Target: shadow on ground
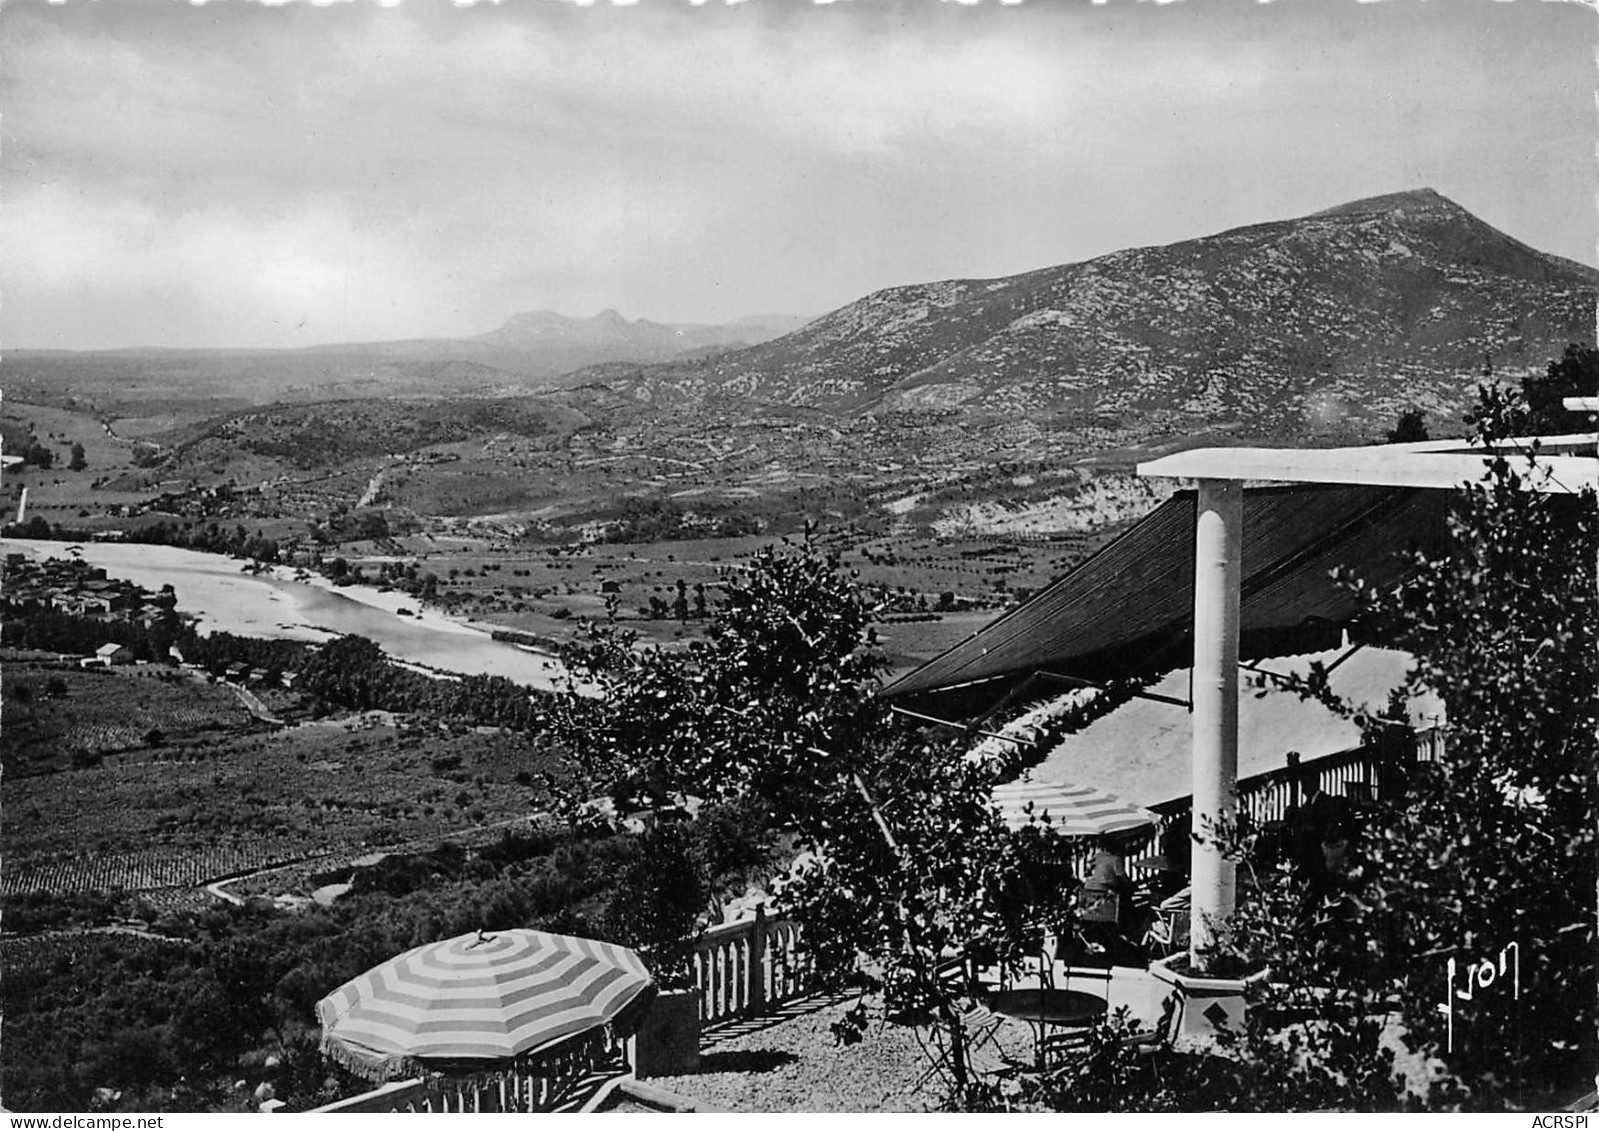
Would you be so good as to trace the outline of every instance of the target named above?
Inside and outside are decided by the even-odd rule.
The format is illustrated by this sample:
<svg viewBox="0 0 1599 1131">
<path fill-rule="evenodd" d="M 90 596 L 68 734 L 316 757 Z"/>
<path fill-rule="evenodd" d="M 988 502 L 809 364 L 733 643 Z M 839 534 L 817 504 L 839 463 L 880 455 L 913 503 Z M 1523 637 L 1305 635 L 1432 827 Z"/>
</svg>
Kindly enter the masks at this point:
<svg viewBox="0 0 1599 1131">
<path fill-rule="evenodd" d="M 701 1074 L 727 1072 L 763 1073 L 797 1062 L 799 1057 L 787 1050 L 756 1049 L 701 1053 L 698 1070 Z"/>
</svg>

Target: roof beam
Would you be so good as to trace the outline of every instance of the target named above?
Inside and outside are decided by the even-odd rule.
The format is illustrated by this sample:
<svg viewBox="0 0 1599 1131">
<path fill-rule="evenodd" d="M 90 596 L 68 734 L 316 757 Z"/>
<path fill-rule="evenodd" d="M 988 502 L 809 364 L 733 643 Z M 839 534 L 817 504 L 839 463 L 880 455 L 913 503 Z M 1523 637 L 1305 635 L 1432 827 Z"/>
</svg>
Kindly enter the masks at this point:
<svg viewBox="0 0 1599 1131">
<path fill-rule="evenodd" d="M 1113 685 L 1080 677 L 1043 670 L 1039 670 L 1037 674 L 1039 678 L 1053 680 L 1083 687 L 1090 687 L 1103 690 L 1111 690 Z M 1133 697 L 1140 698 L 1191 709 L 1191 703 L 1187 700 L 1142 690 L 1132 691 Z"/>
<path fill-rule="evenodd" d="M 1018 746 L 1029 745 L 1025 740 L 995 732 L 981 729 L 956 721 L 943 719 L 893 705 L 890 710 L 895 713 L 935 725 L 1012 743 Z"/>
<path fill-rule="evenodd" d="M 1210 448 L 1181 452 L 1136 465 L 1139 476 L 1270 482 L 1344 484 L 1376 486 L 1451 489 L 1483 480 L 1495 453 L 1476 451 L 1407 450 L 1401 446 L 1376 445 L 1371 447 L 1322 449 Z M 1547 470 L 1547 477 L 1523 473 L 1520 478 L 1524 489 L 1546 493 L 1576 493 L 1599 486 L 1599 459 L 1577 456 L 1541 454 L 1531 457 L 1536 466 Z M 1522 457 L 1512 452 L 1504 453 L 1518 466 Z"/>
</svg>

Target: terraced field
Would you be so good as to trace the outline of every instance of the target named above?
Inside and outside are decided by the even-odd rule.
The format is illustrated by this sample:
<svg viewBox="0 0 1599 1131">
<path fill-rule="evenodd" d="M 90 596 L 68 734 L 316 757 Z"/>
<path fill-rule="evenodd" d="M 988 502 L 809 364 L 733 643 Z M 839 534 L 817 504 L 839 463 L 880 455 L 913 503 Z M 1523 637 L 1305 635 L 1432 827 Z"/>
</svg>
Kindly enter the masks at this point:
<svg viewBox="0 0 1599 1131">
<path fill-rule="evenodd" d="M 172 757 L 196 743 L 248 732 L 252 719 L 228 689 L 171 669 L 133 668 L 123 670 L 81 669 L 73 662 L 5 661 L 5 727 L 0 733 L 0 762 L 8 779 L 91 766 L 108 754 L 157 748 Z"/>
<path fill-rule="evenodd" d="M 187 682 L 172 684 L 113 670 L 60 673 L 69 685 L 61 703 L 96 707 L 95 721 L 63 724 L 48 733 L 55 742 L 79 726 L 95 742 L 114 729 L 115 709 L 167 691 L 178 697 L 157 711 L 153 698 L 145 703 L 149 717 L 173 724 L 182 717 L 202 726 L 161 743 L 99 759 L 35 758 L 31 773 L 11 773 L 16 740 L 8 701 L 6 763 L 0 793 L 6 819 L 0 830 L 0 894 L 126 892 L 161 907 L 190 905 L 201 882 L 276 866 L 308 865 L 283 882 L 309 881 L 316 873 L 396 845 L 490 834 L 548 807 L 547 777 L 565 770 L 521 735 L 485 730 L 424 728 L 404 719 L 318 722 L 269 731 L 252 724 L 225 688 Z M 212 726 L 211 708 L 244 721 L 231 729 Z M 49 746 L 35 725 L 34 745 Z M 40 666 L 25 678 L 35 680 L 48 670 Z M 7 671 L 8 697 L 15 678 Z"/>
</svg>

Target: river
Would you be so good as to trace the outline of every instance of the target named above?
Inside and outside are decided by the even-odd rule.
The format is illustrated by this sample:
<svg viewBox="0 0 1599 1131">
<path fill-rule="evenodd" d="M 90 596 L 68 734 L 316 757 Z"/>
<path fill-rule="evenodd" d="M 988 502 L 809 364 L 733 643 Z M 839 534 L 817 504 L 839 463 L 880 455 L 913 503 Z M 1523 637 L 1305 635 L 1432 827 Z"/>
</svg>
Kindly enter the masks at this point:
<svg viewBox="0 0 1599 1131">
<path fill-rule="evenodd" d="M 197 617 L 196 629 L 267 638 L 322 642 L 337 634 L 355 634 L 374 640 L 392 659 L 452 673 L 497 675 L 541 690 L 567 686 L 560 661 L 546 654 L 492 639 L 488 627 L 454 620 L 397 591 L 384 593 L 362 586 L 336 588 L 319 576 L 297 582 L 294 570 L 280 566 L 260 575 L 243 571 L 241 560 L 175 547 L 109 542 L 87 542 L 79 544 L 83 560 L 153 592 L 170 583 L 176 592 L 179 611 Z M 27 553 L 31 558 L 69 557 L 66 542 L 0 538 L 0 551 Z M 402 607 L 417 615 L 399 615 Z"/>
</svg>

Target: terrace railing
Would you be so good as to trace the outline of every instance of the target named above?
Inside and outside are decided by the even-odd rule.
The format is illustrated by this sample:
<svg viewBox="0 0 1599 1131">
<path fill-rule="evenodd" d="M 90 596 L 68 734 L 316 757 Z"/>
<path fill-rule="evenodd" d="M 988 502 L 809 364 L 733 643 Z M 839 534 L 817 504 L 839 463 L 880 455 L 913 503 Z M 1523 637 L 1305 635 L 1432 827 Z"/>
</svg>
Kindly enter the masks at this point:
<svg viewBox="0 0 1599 1131">
<path fill-rule="evenodd" d="M 390 1083 L 357 1096 L 314 1109 L 316 1113 L 550 1113 L 565 1109 L 580 1101 L 587 1087 L 624 1072 L 623 1044 L 604 1028 L 567 1041 L 546 1055 L 499 1072 L 456 1078 L 441 1074 Z"/>
<path fill-rule="evenodd" d="M 809 993 L 813 985 L 808 966 L 799 951 L 799 926 L 789 921 L 768 919 L 763 905 L 757 907 L 754 917 L 708 929 L 697 942 L 692 959 L 695 984 L 701 993 L 701 1024 L 711 1025 L 760 1015 L 778 1005 Z"/>
<path fill-rule="evenodd" d="M 1238 808 L 1256 829 L 1284 820 L 1312 776 L 1327 794 L 1365 801 L 1388 800 L 1394 783 L 1389 762 L 1392 752 L 1364 745 L 1301 762 L 1292 754 L 1283 767 L 1240 779 L 1237 784 Z M 1446 729 L 1439 726 L 1431 726 L 1413 731 L 1414 753 L 1416 761 L 1439 761 L 1443 755 Z M 1174 820 L 1191 814 L 1192 796 L 1186 796 L 1150 807 L 1160 816 L 1158 832 L 1163 833 Z M 1093 842 L 1085 840 L 1074 846 L 1075 862 L 1080 873 L 1094 853 Z M 1131 864 L 1157 856 L 1161 851 L 1160 835 L 1127 862 Z"/>
</svg>

